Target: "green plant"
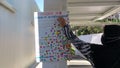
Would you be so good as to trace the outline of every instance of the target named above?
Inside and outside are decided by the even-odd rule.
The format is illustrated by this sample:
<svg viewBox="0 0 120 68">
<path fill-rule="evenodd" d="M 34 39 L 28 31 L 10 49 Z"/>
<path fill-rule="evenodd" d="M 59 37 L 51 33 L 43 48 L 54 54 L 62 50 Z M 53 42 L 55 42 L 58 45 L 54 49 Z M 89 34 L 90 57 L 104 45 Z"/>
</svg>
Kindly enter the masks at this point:
<svg viewBox="0 0 120 68">
<path fill-rule="evenodd" d="M 78 37 L 79 35 L 83 35 L 90 34 L 99 33 L 103 32 L 103 28 L 100 26 L 79 26 L 79 29 L 78 26 L 74 26 L 74 28 L 78 27 L 77 28 L 76 30 L 78 30 L 77 33 Z M 74 30 L 75 30 L 76 29 L 74 29 Z"/>
</svg>

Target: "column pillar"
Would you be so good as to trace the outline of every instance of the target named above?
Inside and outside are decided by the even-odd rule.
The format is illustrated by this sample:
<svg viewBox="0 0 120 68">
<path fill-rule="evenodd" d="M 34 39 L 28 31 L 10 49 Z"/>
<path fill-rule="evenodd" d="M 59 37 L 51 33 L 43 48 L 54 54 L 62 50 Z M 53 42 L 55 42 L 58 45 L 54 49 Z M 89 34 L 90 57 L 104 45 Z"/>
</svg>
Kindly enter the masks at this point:
<svg viewBox="0 0 120 68">
<path fill-rule="evenodd" d="M 66 5 L 67 5 L 66 2 L 68 1 L 64 0 L 44 0 L 44 11 L 66 11 L 66 7 L 67 9 Z M 40 62 L 40 64 L 39 68 L 67 68 L 67 62 L 65 59 L 64 61 L 60 61 L 46 62 Z"/>
<path fill-rule="evenodd" d="M 67 9 L 66 10 L 67 6 L 67 0 L 44 0 L 44 11 L 66 11 Z"/>
</svg>

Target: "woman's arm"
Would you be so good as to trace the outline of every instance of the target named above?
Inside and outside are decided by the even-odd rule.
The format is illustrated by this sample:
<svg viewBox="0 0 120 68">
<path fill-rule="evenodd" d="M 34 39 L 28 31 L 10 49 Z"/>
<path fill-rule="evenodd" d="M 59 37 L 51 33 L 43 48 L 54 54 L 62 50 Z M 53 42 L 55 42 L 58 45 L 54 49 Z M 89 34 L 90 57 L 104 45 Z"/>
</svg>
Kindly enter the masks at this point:
<svg viewBox="0 0 120 68">
<path fill-rule="evenodd" d="M 86 56 L 91 52 L 90 49 L 90 45 L 87 43 L 81 40 L 75 35 L 73 34 L 72 30 L 71 30 L 69 25 L 66 24 L 63 28 L 64 34 L 66 35 L 67 39 L 71 41 L 71 42 L 82 54 Z"/>
<path fill-rule="evenodd" d="M 71 30 L 69 25 L 67 24 L 66 23 L 65 19 L 61 17 L 60 17 L 57 19 L 60 23 L 61 27 L 63 27 L 64 34 L 65 34 L 68 40 L 70 40 L 70 41 L 81 53 L 85 56 L 89 55 L 91 51 L 90 50 L 90 45 L 87 43 L 81 40 L 75 35 L 73 34 L 72 30 Z"/>
</svg>

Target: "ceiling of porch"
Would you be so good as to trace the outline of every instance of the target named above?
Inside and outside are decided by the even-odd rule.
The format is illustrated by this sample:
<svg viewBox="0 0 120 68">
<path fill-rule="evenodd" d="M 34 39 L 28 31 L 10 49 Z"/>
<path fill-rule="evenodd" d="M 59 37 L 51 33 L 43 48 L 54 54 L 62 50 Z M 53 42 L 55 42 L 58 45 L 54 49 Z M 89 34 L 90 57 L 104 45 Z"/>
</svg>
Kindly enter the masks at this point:
<svg viewBox="0 0 120 68">
<path fill-rule="evenodd" d="M 112 15 L 120 11 L 120 0 L 67 0 L 67 8 L 70 13 L 69 12 L 69 16 L 71 24 L 83 24 L 81 25 L 88 24 L 86 25 L 91 24 L 89 25 L 96 24 L 100 24 L 99 22 L 95 22 L 96 20 L 100 20 Z"/>
</svg>

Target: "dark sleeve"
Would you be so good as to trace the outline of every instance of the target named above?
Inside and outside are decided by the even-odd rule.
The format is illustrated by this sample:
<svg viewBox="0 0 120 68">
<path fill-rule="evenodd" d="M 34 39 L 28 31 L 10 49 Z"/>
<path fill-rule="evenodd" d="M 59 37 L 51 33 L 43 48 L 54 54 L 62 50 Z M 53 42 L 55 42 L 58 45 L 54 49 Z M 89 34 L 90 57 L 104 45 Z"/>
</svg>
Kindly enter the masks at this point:
<svg viewBox="0 0 120 68">
<path fill-rule="evenodd" d="M 63 29 L 64 33 L 66 36 L 69 41 L 70 39 L 70 41 L 81 53 L 85 56 L 89 55 L 90 51 L 91 53 L 90 49 L 90 45 L 87 43 L 81 40 L 75 35 L 73 34 L 72 30 L 71 30 L 69 25 L 67 25 L 69 24 L 65 25 Z"/>
</svg>

